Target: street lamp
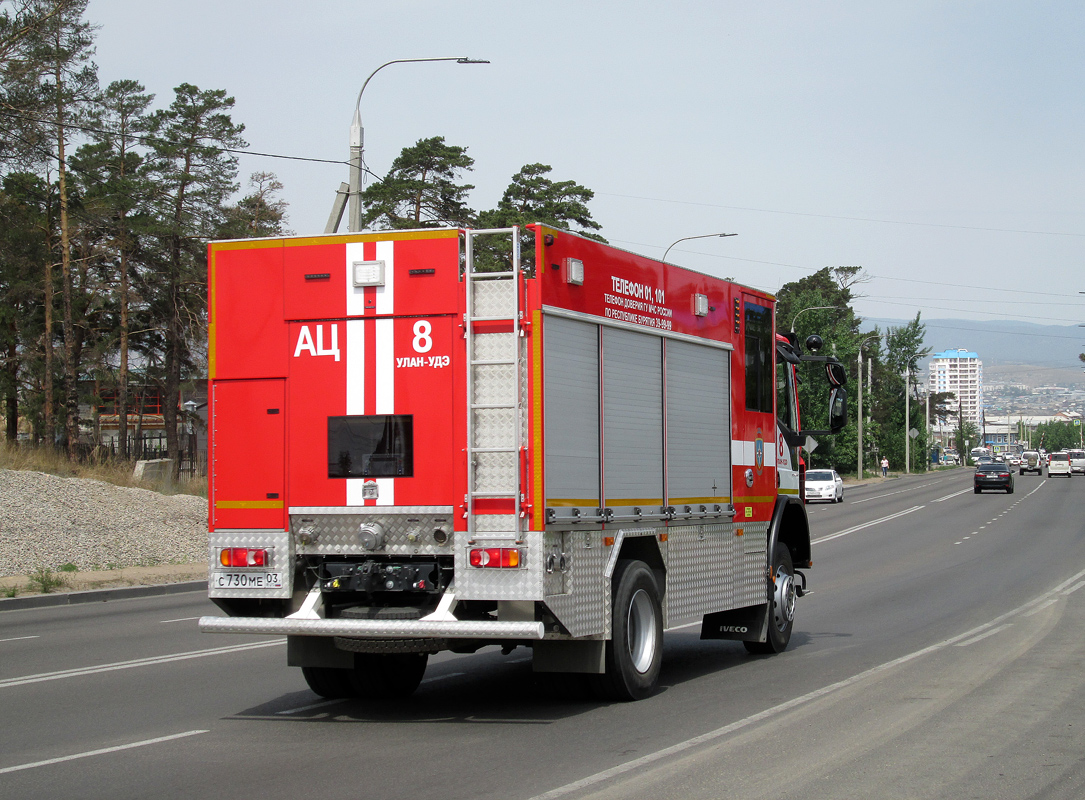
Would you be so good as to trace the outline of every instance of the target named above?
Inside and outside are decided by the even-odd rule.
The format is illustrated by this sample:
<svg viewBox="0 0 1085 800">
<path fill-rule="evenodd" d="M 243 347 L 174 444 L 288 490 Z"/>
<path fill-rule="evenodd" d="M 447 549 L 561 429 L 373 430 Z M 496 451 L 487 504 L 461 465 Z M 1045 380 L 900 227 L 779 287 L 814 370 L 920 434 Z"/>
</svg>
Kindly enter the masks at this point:
<svg viewBox="0 0 1085 800">
<path fill-rule="evenodd" d="M 860 344 L 857 357 L 858 387 L 857 397 L 858 411 L 858 420 L 857 431 L 858 435 L 857 456 L 857 475 L 859 480 L 863 480 L 863 417 L 862 394 L 862 354 L 863 348 L 867 342 L 876 339 L 880 339 L 880 333 L 866 337 Z"/>
<path fill-rule="evenodd" d="M 709 234 L 684 237 L 677 240 L 670 245 L 665 251 L 661 261 L 665 261 L 670 249 L 671 249 L 677 244 L 684 241 L 703 238 L 721 238 L 725 237 L 736 236 L 736 233 L 715 233 L 713 234 Z"/>
<path fill-rule="evenodd" d="M 811 310 L 822 310 L 837 309 L 842 308 L 839 306 L 822 306 L 818 307 L 810 307 L 802 309 L 794 316 L 790 331 L 793 334 L 795 330 L 795 323 L 801 314 Z"/>
<path fill-rule="evenodd" d="M 361 200 L 361 184 L 364 134 L 360 113 L 360 102 L 365 89 L 371 79 L 382 69 L 392 64 L 449 61 L 461 64 L 489 64 L 488 60 L 474 59 L 466 57 L 435 57 L 427 58 L 395 59 L 382 64 L 367 77 L 357 97 L 355 111 L 350 130 L 350 163 L 349 184 L 346 188 L 346 195 L 349 199 L 348 231 L 353 232 L 361 230 L 362 211 Z M 344 200 L 344 187 L 341 188 L 326 229 L 330 233 L 336 231 L 342 216 Z"/>
</svg>

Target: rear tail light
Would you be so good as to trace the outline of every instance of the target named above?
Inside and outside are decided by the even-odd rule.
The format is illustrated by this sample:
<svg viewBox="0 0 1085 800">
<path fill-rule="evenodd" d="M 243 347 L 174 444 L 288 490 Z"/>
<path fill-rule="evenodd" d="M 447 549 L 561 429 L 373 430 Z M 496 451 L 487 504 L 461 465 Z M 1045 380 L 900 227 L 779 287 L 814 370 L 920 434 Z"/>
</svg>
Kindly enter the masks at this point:
<svg viewBox="0 0 1085 800">
<path fill-rule="evenodd" d="M 469 550 L 469 562 L 471 566 L 478 567 L 503 568 L 516 568 L 520 566 L 521 553 L 519 549 L 513 548 L 478 548 Z"/>
<path fill-rule="evenodd" d="M 234 567 L 268 566 L 268 553 L 267 549 L 243 548 L 225 548 L 220 551 L 220 562 L 222 566 Z"/>
</svg>

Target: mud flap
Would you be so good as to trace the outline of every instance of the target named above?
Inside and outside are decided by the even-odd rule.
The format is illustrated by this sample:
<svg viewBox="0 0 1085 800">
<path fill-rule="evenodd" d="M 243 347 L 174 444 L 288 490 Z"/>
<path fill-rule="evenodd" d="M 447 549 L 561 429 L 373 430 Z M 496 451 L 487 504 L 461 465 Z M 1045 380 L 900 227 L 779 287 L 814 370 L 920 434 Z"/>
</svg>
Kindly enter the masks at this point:
<svg viewBox="0 0 1085 800">
<path fill-rule="evenodd" d="M 708 614 L 703 616 L 700 639 L 721 639 L 758 642 L 766 642 L 769 611 L 769 604 L 762 604 Z"/>
</svg>

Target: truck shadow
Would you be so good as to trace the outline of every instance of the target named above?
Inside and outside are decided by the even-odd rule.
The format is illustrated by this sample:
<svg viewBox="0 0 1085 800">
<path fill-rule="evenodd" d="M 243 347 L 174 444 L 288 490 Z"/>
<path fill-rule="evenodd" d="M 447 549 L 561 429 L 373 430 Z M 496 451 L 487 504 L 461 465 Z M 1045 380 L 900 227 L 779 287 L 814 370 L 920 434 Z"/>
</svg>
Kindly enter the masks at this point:
<svg viewBox="0 0 1085 800">
<path fill-rule="evenodd" d="M 367 723 L 426 724 L 447 723 L 485 725 L 545 725 L 588 713 L 612 705 L 626 705 L 596 698 L 586 676 L 548 675 L 533 673 L 530 657 L 520 649 L 507 658 L 491 652 L 433 663 L 416 692 L 408 698 L 371 697 L 330 700 L 315 695 L 307 689 L 283 694 L 267 702 L 232 714 L 226 719 L 327 725 Z M 771 656 L 750 655 L 739 641 L 701 641 L 695 633 L 684 632 L 667 635 L 658 691 L 648 703 L 686 684 L 759 662 L 771 662 Z M 797 657 L 805 644 L 831 634 L 795 632 L 788 651 Z"/>
</svg>

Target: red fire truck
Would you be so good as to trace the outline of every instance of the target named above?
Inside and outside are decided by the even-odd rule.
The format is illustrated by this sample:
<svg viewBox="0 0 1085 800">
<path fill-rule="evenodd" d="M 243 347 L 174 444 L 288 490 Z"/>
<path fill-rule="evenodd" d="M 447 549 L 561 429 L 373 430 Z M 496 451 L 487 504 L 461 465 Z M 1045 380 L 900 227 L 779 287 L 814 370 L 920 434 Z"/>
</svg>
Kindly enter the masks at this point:
<svg viewBox="0 0 1085 800">
<path fill-rule="evenodd" d="M 752 653 L 780 652 L 787 646 L 811 557 L 809 525 L 802 498 L 799 453 L 809 433 L 835 433 L 843 424 L 846 402 L 842 365 L 776 333 L 772 295 L 627 252 L 569 232 L 533 225 L 501 230 L 436 229 L 216 242 L 209 245 L 210 597 L 227 615 L 201 618 L 203 632 L 286 635 L 288 660 L 319 695 L 406 694 L 418 687 L 430 653 L 473 652 L 486 645 L 531 647 L 535 672 L 582 673 L 603 697 L 637 700 L 658 684 L 664 630 L 700 623 L 702 638 L 740 639 Z M 797 364 L 821 360 L 832 391 L 828 431 L 802 431 L 796 398 Z"/>
</svg>

